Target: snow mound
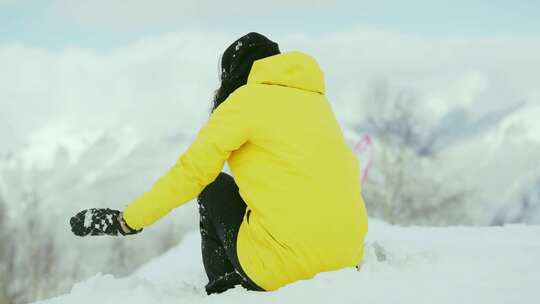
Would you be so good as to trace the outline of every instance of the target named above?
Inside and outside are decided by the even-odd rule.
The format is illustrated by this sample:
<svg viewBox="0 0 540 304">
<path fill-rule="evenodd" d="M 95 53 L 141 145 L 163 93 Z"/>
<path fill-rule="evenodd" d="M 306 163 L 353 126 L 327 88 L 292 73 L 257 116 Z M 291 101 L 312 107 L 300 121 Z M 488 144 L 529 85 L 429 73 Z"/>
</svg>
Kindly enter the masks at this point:
<svg viewBox="0 0 540 304">
<path fill-rule="evenodd" d="M 115 278 L 110 275 L 98 275 L 74 286 L 69 294 L 41 302 L 39 304 L 66 304 L 70 303 L 87 304 L 127 303 L 134 304 L 165 303 L 344 303 L 439 303 L 505 303 L 537 303 L 540 278 L 540 226 L 513 225 L 501 227 L 457 227 L 441 228 L 419 227 L 396 227 L 372 220 L 366 246 L 366 255 L 361 270 L 348 269 L 320 274 L 311 280 L 301 281 L 269 293 L 249 292 L 239 287 L 223 294 L 208 296 L 204 293 L 205 276 L 200 255 L 200 240 L 196 232 L 189 234 L 179 245 L 153 261 L 142 267 L 128 278 Z"/>
</svg>

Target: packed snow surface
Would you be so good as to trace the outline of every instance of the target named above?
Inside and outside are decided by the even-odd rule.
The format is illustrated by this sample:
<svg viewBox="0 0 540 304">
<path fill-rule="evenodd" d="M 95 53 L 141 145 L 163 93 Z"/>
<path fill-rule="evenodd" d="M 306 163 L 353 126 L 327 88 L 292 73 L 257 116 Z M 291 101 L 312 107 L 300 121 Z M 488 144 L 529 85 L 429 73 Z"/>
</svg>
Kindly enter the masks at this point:
<svg viewBox="0 0 540 304">
<path fill-rule="evenodd" d="M 456 227 L 440 228 L 391 226 L 372 219 L 366 247 L 366 254 L 361 270 L 349 269 L 320 274 L 313 279 L 294 283 L 274 292 L 249 292 L 239 287 L 223 294 L 208 296 L 204 293 L 205 276 L 200 255 L 200 240 L 197 232 L 190 233 L 179 245 L 153 261 L 142 267 L 128 278 L 116 278 L 110 275 L 98 275 L 74 286 L 69 294 L 41 302 L 39 304 L 90 304 L 123 303 L 138 304 L 161 303 L 336 303 L 438 303 L 490 303 L 538 303 L 540 280 L 540 226 L 513 225 L 501 227 Z"/>
</svg>

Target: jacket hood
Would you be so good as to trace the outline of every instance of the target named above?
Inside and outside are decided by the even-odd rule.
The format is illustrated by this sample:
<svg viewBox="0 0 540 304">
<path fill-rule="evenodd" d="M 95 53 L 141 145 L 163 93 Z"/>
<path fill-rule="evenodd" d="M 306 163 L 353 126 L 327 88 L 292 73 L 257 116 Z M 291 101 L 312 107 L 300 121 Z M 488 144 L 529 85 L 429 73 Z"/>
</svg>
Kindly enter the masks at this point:
<svg viewBox="0 0 540 304">
<path fill-rule="evenodd" d="M 279 85 L 315 92 L 322 94 L 325 93 L 324 74 L 315 59 L 309 55 L 298 51 L 288 52 L 264 58 L 254 62 L 248 78 L 248 84 L 254 84 L 252 83 Z"/>
</svg>

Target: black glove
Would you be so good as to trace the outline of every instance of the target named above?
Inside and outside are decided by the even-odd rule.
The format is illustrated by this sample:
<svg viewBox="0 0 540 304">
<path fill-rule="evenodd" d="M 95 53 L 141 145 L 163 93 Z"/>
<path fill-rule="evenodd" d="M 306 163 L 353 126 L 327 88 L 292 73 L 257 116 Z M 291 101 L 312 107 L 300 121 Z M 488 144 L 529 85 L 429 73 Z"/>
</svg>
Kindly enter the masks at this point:
<svg viewBox="0 0 540 304">
<path fill-rule="evenodd" d="M 85 210 L 78 213 L 70 219 L 71 230 L 76 236 L 99 235 L 104 235 L 117 236 L 118 234 L 125 235 L 129 235 L 138 233 L 143 230 L 132 230 L 124 221 L 123 226 L 126 228 L 123 230 L 120 221 L 124 220 L 120 216 L 120 211 L 116 210 L 99 208 L 93 208 Z"/>
</svg>

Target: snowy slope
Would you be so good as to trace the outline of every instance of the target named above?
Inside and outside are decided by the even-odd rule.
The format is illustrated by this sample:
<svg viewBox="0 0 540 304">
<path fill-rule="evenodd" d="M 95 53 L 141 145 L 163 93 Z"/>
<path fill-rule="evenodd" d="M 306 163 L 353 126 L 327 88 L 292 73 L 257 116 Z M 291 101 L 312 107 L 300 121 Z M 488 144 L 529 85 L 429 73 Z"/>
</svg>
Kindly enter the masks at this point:
<svg viewBox="0 0 540 304">
<path fill-rule="evenodd" d="M 97 303 L 128 303 L 132 304 L 165 303 L 388 303 L 491 303 L 538 303 L 538 288 L 540 281 L 540 227 L 520 225 L 484 228 L 474 227 L 426 228 L 412 227 L 408 228 L 392 226 L 372 220 L 366 248 L 366 256 L 361 272 L 351 269 L 321 274 L 312 280 L 298 282 L 271 293 L 247 292 L 240 287 L 221 295 L 206 296 L 203 289 L 205 278 L 199 254 L 199 240 L 197 232 L 188 235 L 181 244 L 143 267 L 130 277 L 118 279 L 108 275 L 99 275 L 75 285 L 69 294 L 45 301 L 38 304 Z"/>
</svg>

